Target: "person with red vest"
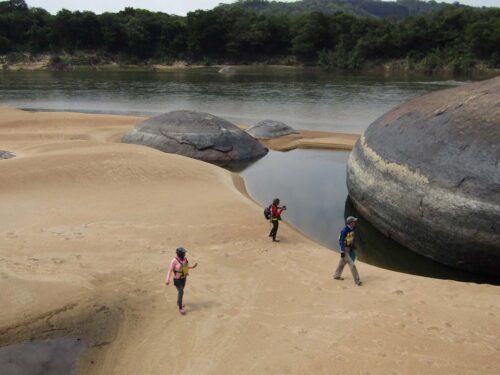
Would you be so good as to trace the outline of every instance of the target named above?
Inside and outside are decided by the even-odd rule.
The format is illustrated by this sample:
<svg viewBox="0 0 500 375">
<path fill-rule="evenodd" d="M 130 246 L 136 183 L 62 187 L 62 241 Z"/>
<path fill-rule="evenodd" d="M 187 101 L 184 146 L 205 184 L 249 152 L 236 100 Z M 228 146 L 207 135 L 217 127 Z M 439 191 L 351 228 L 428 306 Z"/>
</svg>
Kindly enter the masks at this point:
<svg viewBox="0 0 500 375">
<path fill-rule="evenodd" d="M 197 262 L 193 266 L 189 266 L 189 262 L 185 255 L 187 251 L 182 247 L 176 248 L 176 257 L 173 258 L 170 265 L 166 279 L 166 285 L 169 286 L 172 273 L 174 274 L 174 284 L 178 292 L 177 304 L 179 308 L 179 312 L 183 315 L 186 313 L 185 306 L 183 303 L 183 296 L 189 269 L 193 269 L 197 267 Z"/>
<path fill-rule="evenodd" d="M 280 242 L 280 240 L 277 240 L 276 237 L 279 225 L 279 221 L 281 221 L 281 215 L 284 210 L 286 210 L 286 206 L 280 207 L 279 205 L 280 201 L 277 197 L 273 202 L 271 206 L 271 220 L 272 228 L 269 234 L 269 237 L 272 237 L 273 242 Z"/>
</svg>

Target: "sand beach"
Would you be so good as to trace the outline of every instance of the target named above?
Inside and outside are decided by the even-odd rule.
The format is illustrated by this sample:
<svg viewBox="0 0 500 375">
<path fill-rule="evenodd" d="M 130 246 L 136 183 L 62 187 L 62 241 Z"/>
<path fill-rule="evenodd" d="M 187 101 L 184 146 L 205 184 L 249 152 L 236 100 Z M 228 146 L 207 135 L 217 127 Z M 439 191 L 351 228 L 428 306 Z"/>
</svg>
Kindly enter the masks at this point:
<svg viewBox="0 0 500 375">
<path fill-rule="evenodd" d="M 332 280 L 339 255 L 306 238 L 285 223 L 280 229 L 281 243 L 273 243 L 268 239 L 269 224 L 263 219 L 262 209 L 245 194 L 241 177 L 218 166 L 136 145 L 118 143 L 121 137 L 144 118 L 138 117 L 69 113 L 28 112 L 10 108 L 0 108 L 0 149 L 17 155 L 0 163 L 0 347 L 44 338 L 79 337 L 87 347 L 79 363 L 79 374 L 496 374 L 500 372 L 500 290 L 498 286 L 432 279 L 394 272 L 357 263 L 364 286 L 355 286 L 347 269 L 344 282 Z M 165 285 L 165 274 L 177 247 L 183 245 L 188 251 L 187 258 L 199 266 L 189 275 L 185 296 L 187 315 L 182 316 L 177 312 L 175 287 Z M 313 139 L 323 138 L 335 143 L 335 135 L 302 134 L 297 142 L 322 143 Z"/>
</svg>

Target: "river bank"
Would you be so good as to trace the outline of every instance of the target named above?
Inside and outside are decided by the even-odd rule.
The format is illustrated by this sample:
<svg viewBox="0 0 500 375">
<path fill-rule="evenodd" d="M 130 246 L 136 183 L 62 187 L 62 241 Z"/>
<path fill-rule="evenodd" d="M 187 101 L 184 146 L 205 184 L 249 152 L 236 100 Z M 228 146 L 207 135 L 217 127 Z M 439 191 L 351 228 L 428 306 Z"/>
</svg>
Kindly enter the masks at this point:
<svg viewBox="0 0 500 375">
<path fill-rule="evenodd" d="M 0 262 L 1 309 L 0 314 L 0 346 L 36 339 L 71 336 L 81 337 L 88 346 L 80 361 L 80 374 L 194 373 L 284 373 L 299 374 L 313 370 L 318 374 L 387 373 L 466 374 L 499 372 L 500 333 L 498 287 L 425 278 L 383 270 L 360 262 L 358 267 L 365 286 L 355 286 L 348 272 L 343 282 L 331 279 L 339 256 L 306 238 L 285 224 L 280 229 L 282 243 L 272 244 L 267 237 L 268 225 L 262 218 L 262 210 L 237 189 L 233 181 L 239 177 L 213 165 L 134 145 L 115 142 L 142 118 L 70 113 L 37 113 L 8 109 L 0 109 L 0 149 L 13 152 L 17 157 L 0 162 Z M 191 274 L 185 296 L 188 314 L 180 317 L 175 306 L 175 288 L 163 285 L 167 266 L 179 244 L 187 248 L 189 260 L 200 264 Z"/>
<path fill-rule="evenodd" d="M 35 71 L 39 70 L 62 71 L 171 71 L 212 67 L 221 70 L 221 73 L 231 74 L 238 70 L 257 67 L 262 68 L 285 69 L 312 69 L 325 70 L 316 64 L 304 64 L 293 58 L 285 58 L 277 60 L 248 62 L 224 61 L 192 61 L 180 60 L 128 59 L 121 57 L 82 52 L 74 54 L 43 54 L 35 55 L 27 53 L 15 53 L 0 56 L 0 64 L 4 71 Z M 414 77 L 439 77 L 447 79 L 452 79 L 458 77 L 472 79 L 485 79 L 500 75 L 500 69 L 490 67 L 484 62 L 478 61 L 466 71 L 459 71 L 450 66 L 435 66 L 431 69 L 427 66 L 403 59 L 389 59 L 369 61 L 361 68 L 337 71 L 337 72 L 401 77 L 407 76 Z"/>
</svg>

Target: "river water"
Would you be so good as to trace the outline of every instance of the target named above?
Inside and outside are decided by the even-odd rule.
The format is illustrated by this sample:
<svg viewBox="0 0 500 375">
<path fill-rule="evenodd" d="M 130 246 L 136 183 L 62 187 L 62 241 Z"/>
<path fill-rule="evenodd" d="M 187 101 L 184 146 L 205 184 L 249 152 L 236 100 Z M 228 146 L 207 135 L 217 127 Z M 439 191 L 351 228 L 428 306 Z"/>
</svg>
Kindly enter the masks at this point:
<svg viewBox="0 0 500 375">
<path fill-rule="evenodd" d="M 140 115 L 154 115 L 173 110 L 184 109 L 208 112 L 239 124 L 251 125 L 265 119 L 282 121 L 298 129 L 361 133 L 379 116 L 403 102 L 429 92 L 461 85 L 465 81 L 441 80 L 426 78 L 391 78 L 379 76 L 333 74 L 314 69 L 270 68 L 250 68 L 237 68 L 233 74 L 220 74 L 216 68 L 206 68 L 159 72 L 155 71 L 29 72 L 0 72 L 0 105 L 26 109 Z M 290 223 L 312 238 L 332 249 L 338 248 L 337 239 L 345 216 L 347 193 L 345 181 L 345 167 L 349 152 L 308 150 L 296 150 L 285 153 L 273 152 L 239 172 L 245 179 L 249 193 L 264 206 L 274 197 L 280 197 L 289 209 L 285 216 Z M 476 276 L 452 270 L 419 256 L 381 236 L 367 223 L 361 222 L 358 229 L 359 258 L 373 264 L 403 272 L 460 280 L 483 281 Z"/>
<path fill-rule="evenodd" d="M 234 74 L 221 74 L 214 68 L 161 72 L 98 72 L 0 72 L 0 104 L 33 109 L 81 111 L 87 112 L 152 115 L 178 109 L 205 111 L 232 121 L 250 125 L 264 119 L 280 120 L 296 128 L 357 133 L 362 132 L 375 118 L 402 102 L 431 91 L 462 84 L 456 81 L 387 79 L 383 77 L 336 75 L 313 69 L 267 68 L 242 68 Z"/>
</svg>

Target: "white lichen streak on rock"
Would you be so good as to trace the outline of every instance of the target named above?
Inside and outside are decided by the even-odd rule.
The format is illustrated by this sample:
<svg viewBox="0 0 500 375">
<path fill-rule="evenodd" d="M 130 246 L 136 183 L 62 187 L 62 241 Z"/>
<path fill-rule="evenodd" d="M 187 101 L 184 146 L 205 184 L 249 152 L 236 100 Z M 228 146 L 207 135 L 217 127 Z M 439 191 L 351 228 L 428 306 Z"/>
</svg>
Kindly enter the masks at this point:
<svg viewBox="0 0 500 375">
<path fill-rule="evenodd" d="M 382 173 L 388 173 L 406 183 L 411 182 L 422 184 L 428 184 L 429 182 L 428 178 L 425 176 L 416 172 L 410 170 L 410 169 L 403 165 L 391 162 L 385 160 L 366 144 L 365 138 L 363 133 L 360 140 L 361 147 L 366 158 L 370 160 L 375 167 Z"/>
<path fill-rule="evenodd" d="M 360 144 L 362 152 L 365 157 L 375 169 L 377 173 L 373 173 L 371 169 L 361 167 L 357 156 L 351 154 L 351 169 L 360 181 L 366 183 L 370 181 L 368 185 L 389 184 L 387 180 L 381 178 L 384 173 L 391 175 L 397 182 L 407 186 L 411 186 L 413 191 L 425 191 L 425 200 L 432 205 L 433 208 L 445 214 L 453 211 L 452 207 L 467 207 L 473 210 L 500 210 L 498 205 L 475 198 L 477 197 L 468 196 L 431 185 L 427 177 L 419 173 L 412 171 L 407 167 L 403 165 L 391 162 L 385 160 L 371 148 L 367 144 L 363 134 L 360 139 Z M 401 187 L 393 190 L 394 191 L 401 190 Z"/>
</svg>

